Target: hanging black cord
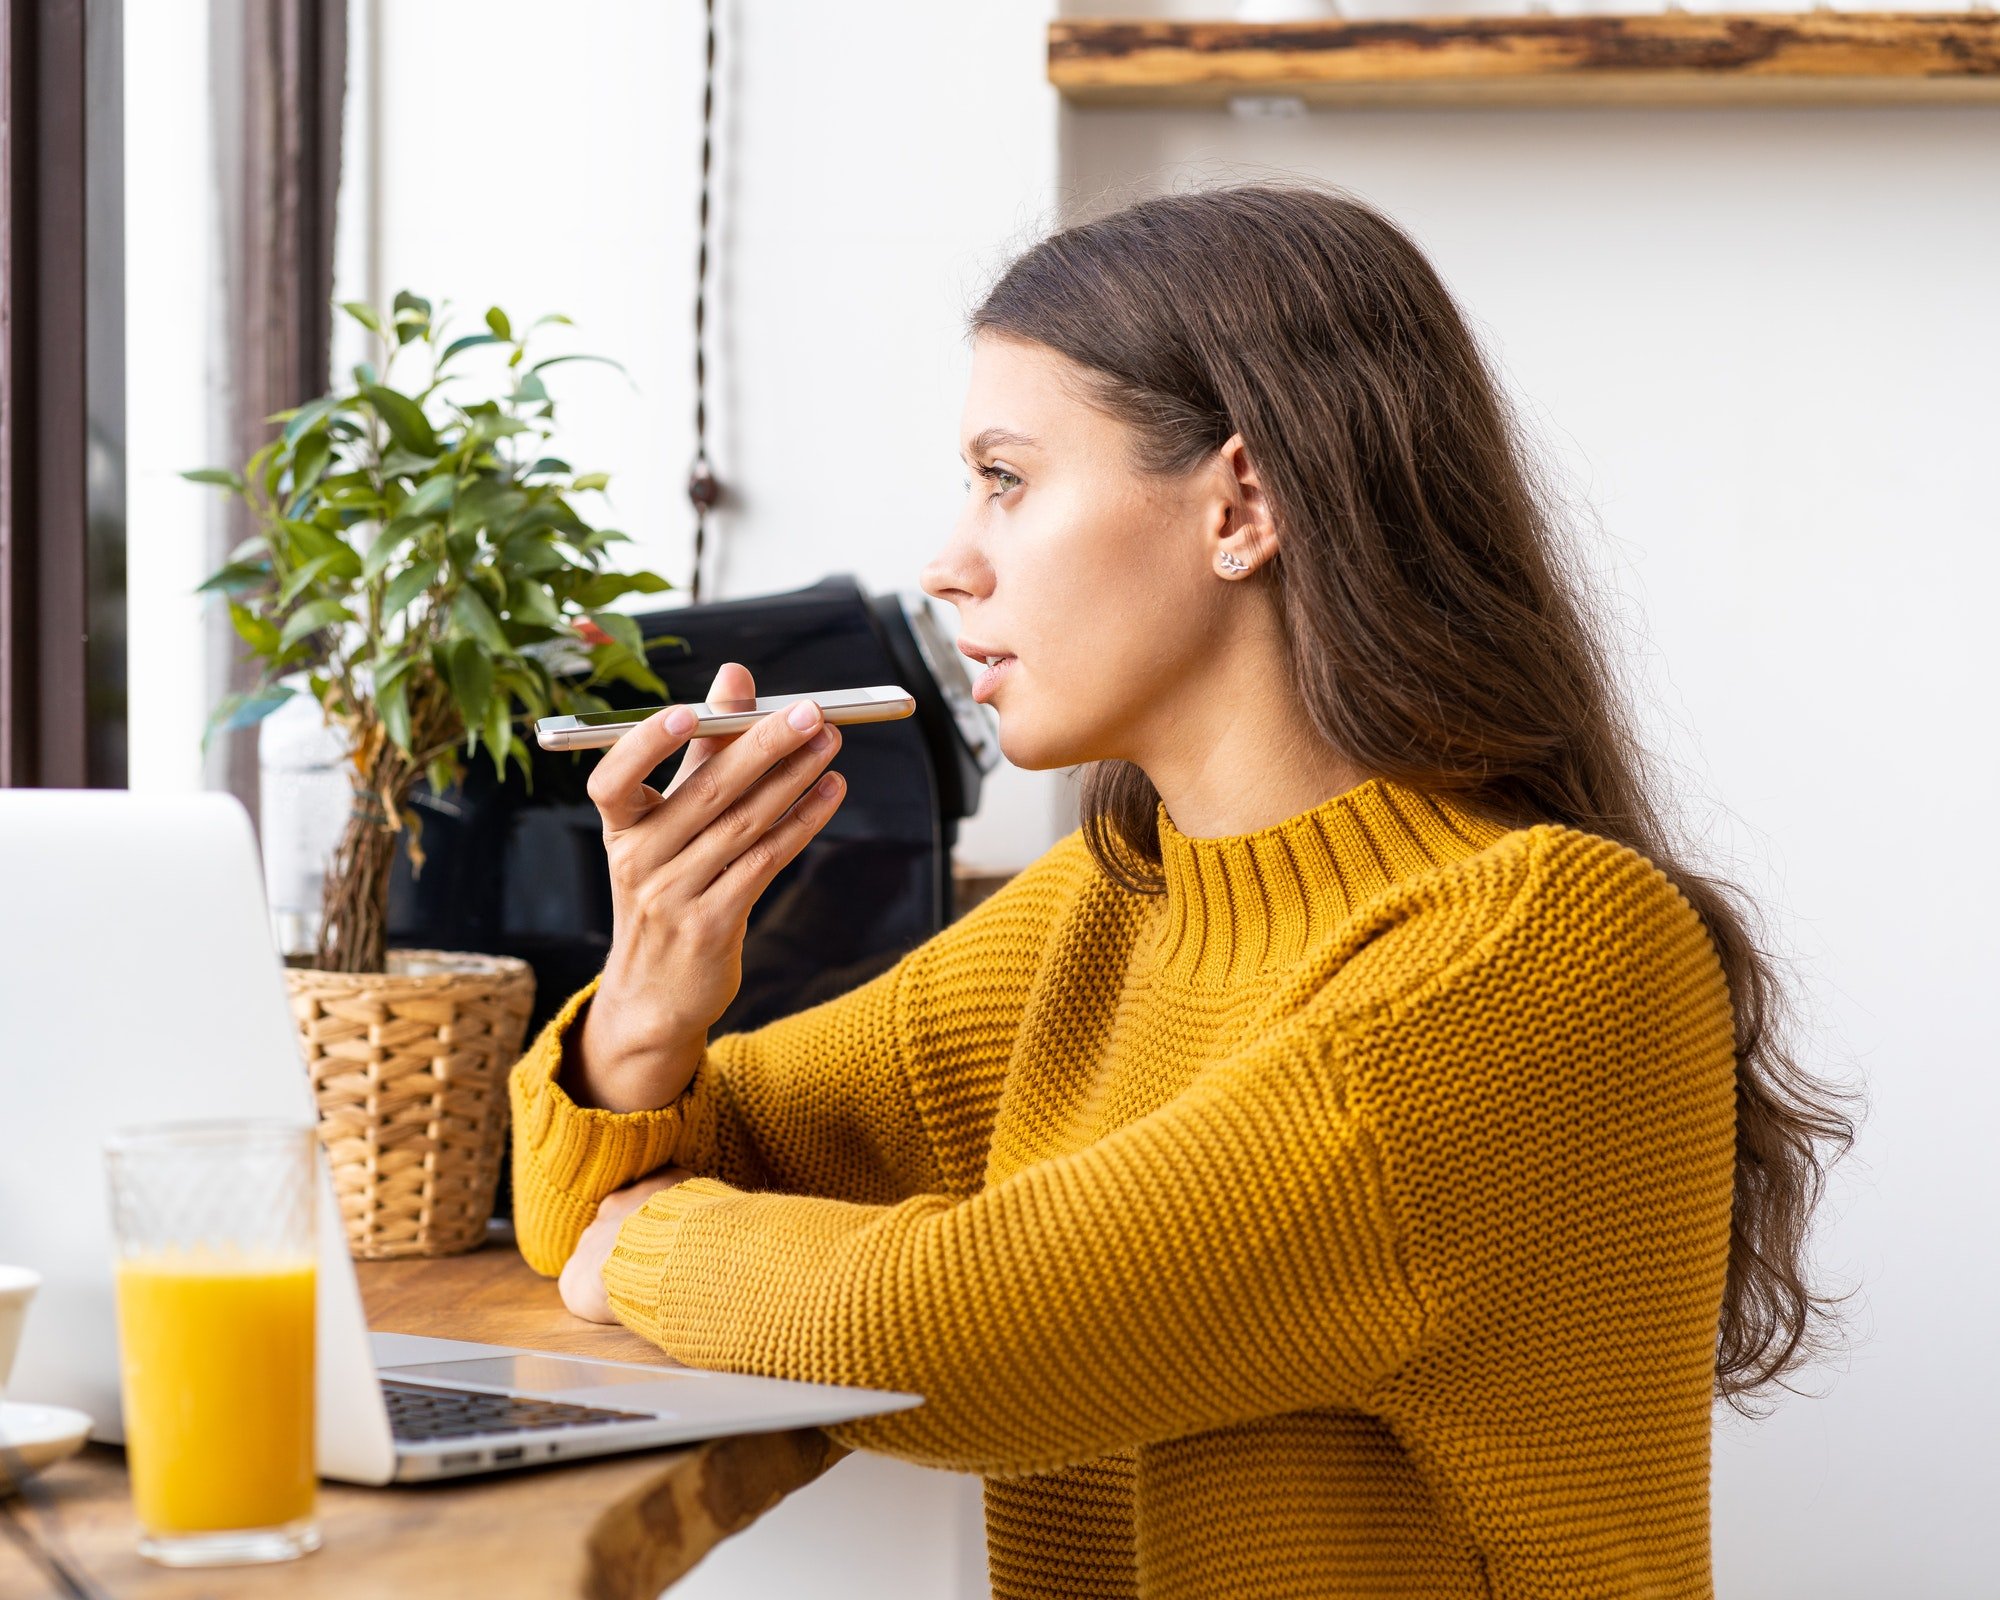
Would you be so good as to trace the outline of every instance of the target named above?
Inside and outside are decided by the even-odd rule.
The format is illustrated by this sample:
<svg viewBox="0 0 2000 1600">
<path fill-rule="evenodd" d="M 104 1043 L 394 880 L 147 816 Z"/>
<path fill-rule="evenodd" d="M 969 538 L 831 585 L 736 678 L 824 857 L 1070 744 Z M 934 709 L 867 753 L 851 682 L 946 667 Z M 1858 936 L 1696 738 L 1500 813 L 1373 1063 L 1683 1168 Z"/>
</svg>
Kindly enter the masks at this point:
<svg viewBox="0 0 2000 1600">
<path fill-rule="evenodd" d="M 695 513 L 695 538 L 690 601 L 700 602 L 707 515 L 721 500 L 721 486 L 711 471 L 706 446 L 706 356 L 705 347 L 706 291 L 710 246 L 710 192 L 716 45 L 715 0 L 706 0 L 706 51 L 703 98 L 697 272 L 694 309 L 695 447 L 687 488 Z"/>
</svg>

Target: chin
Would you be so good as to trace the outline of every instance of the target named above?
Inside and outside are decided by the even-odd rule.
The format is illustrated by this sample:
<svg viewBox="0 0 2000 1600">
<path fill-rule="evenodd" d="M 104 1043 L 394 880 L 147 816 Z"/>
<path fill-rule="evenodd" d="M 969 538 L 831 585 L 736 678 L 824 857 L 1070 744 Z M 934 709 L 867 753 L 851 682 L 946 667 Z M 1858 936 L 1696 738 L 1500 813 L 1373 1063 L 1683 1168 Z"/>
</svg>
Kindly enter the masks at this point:
<svg viewBox="0 0 2000 1600">
<path fill-rule="evenodd" d="M 995 705 L 999 723 L 998 741 L 1003 755 L 1012 766 L 1027 771 L 1043 771 L 1070 768 L 1093 759 L 1087 741 L 1069 735 L 1062 730 L 1039 729 Z"/>
</svg>

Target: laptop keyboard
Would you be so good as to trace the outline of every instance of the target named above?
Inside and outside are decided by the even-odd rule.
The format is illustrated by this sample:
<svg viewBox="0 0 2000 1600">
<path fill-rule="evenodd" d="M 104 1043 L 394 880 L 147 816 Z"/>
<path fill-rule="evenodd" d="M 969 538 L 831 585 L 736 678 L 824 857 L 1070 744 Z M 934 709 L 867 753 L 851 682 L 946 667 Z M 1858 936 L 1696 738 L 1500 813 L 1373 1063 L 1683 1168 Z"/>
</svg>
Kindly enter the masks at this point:
<svg viewBox="0 0 2000 1600">
<path fill-rule="evenodd" d="M 548 1400 L 430 1386 L 387 1378 L 381 1381 L 395 1439 L 413 1442 L 507 1432 L 552 1430 L 611 1422 L 652 1420 L 651 1415 Z"/>
</svg>

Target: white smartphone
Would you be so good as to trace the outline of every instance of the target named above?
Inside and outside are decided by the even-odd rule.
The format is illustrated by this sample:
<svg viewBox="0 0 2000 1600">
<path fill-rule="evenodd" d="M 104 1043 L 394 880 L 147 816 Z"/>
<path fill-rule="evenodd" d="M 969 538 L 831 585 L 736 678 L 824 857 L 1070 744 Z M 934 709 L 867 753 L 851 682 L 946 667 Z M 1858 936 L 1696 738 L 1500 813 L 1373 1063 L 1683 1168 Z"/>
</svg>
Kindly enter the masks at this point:
<svg viewBox="0 0 2000 1600">
<path fill-rule="evenodd" d="M 914 714 L 915 699 L 899 685 L 886 685 L 826 692 L 724 699 L 689 704 L 698 719 L 690 738 L 741 733 L 772 712 L 808 699 L 817 702 L 826 722 L 841 725 L 895 720 Z M 560 750 L 609 746 L 633 728 L 667 708 L 657 705 L 623 710 L 541 718 L 536 723 L 537 740 L 543 749 Z"/>
</svg>

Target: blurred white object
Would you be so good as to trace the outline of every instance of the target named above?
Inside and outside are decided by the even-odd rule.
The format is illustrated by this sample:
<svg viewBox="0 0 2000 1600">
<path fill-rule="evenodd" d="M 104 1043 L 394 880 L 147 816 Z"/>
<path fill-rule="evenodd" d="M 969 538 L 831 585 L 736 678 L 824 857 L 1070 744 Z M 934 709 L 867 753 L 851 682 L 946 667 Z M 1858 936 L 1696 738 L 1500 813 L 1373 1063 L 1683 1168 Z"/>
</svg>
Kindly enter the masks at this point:
<svg viewBox="0 0 2000 1600">
<path fill-rule="evenodd" d="M 1338 19 L 1347 9 L 1333 0 L 1236 0 L 1235 17 L 1237 21 L 1265 23 L 1286 23 Z"/>
<path fill-rule="evenodd" d="M 1237 95 L 1229 98 L 1227 104 L 1231 114 L 1242 120 L 1282 120 L 1304 116 L 1308 109 L 1306 102 L 1296 95 Z"/>
<path fill-rule="evenodd" d="M 261 722 L 259 729 L 260 804 L 259 831 L 265 881 L 276 945 L 285 956 L 311 950 L 316 945 L 324 876 L 352 806 L 353 793 L 346 742 L 340 730 L 326 723 L 316 699 L 301 692 Z"/>
<path fill-rule="evenodd" d="M 1691 13 L 1799 13 L 1817 10 L 1834 10 L 1833 6 L 1814 0 L 1749 0 L 1745 3 L 1733 3 L 1729 0 L 1682 0 L 1681 5 L 1668 7 Z M 1882 10 L 1885 6 L 1878 4 L 1858 4 L 1845 8 L 1852 10 Z"/>
<path fill-rule="evenodd" d="M 1455 17 L 1491 17 L 1529 15 L 1526 0 L 1343 0 L 1343 14 L 1354 20 L 1401 20 Z"/>
</svg>

